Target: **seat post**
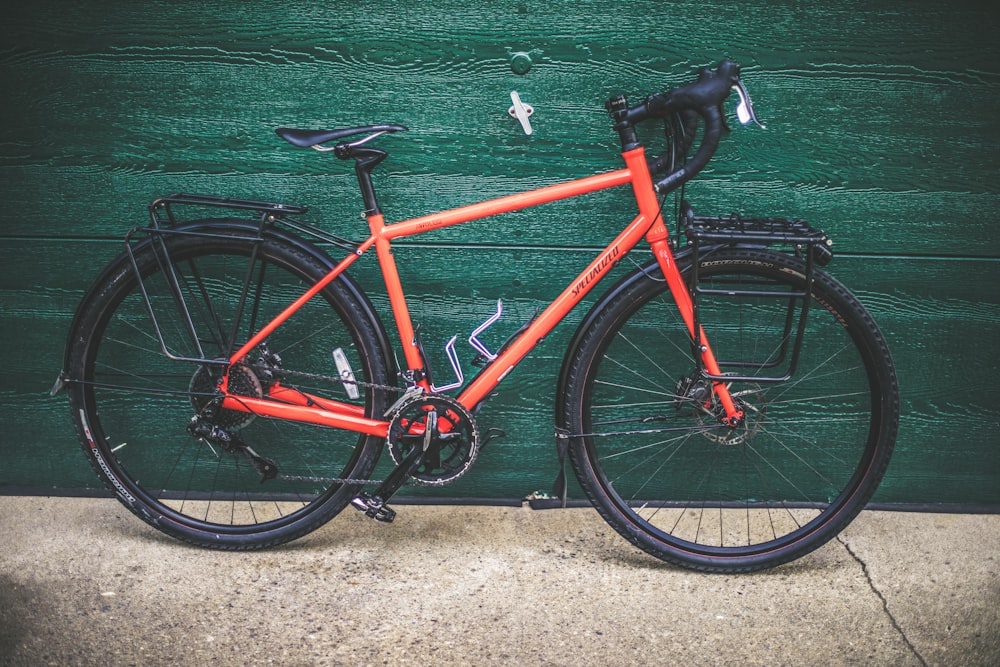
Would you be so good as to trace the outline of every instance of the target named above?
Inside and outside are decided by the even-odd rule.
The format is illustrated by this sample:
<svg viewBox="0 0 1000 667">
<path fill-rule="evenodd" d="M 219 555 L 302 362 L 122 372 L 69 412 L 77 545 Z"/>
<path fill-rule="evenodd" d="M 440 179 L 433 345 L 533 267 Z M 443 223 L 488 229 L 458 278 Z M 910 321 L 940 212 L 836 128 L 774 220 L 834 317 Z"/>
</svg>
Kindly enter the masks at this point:
<svg viewBox="0 0 1000 667">
<path fill-rule="evenodd" d="M 352 149 L 350 157 L 354 158 L 356 163 L 355 168 L 365 207 L 365 215 L 371 215 L 380 214 L 381 212 L 376 196 L 371 175 L 371 170 L 389 155 L 386 151 L 378 149 L 365 147 Z"/>
<path fill-rule="evenodd" d="M 332 151 L 336 157 L 343 160 L 352 159 L 356 160 L 356 173 L 366 209 L 366 215 L 376 214 L 380 213 L 371 178 L 371 170 L 388 156 L 387 152 L 366 146 L 367 142 L 384 133 L 406 131 L 406 126 L 394 124 L 379 124 L 331 130 L 305 130 L 281 127 L 275 130 L 279 136 L 296 146 L 304 148 L 310 147 L 323 152 Z M 354 142 L 342 142 L 330 147 L 323 146 L 324 143 L 354 136 L 361 134 L 369 135 Z"/>
</svg>

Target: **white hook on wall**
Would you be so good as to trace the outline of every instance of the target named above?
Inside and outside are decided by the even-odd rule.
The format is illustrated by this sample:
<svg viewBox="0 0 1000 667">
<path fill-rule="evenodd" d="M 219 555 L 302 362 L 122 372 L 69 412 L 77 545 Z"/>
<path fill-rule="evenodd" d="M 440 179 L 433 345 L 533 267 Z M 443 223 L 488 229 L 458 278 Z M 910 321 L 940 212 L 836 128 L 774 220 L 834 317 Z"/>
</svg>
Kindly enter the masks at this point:
<svg viewBox="0 0 1000 667">
<path fill-rule="evenodd" d="M 510 95 L 513 104 L 508 111 L 509 115 L 517 119 L 520 123 L 526 135 L 531 135 L 533 131 L 528 118 L 534 113 L 533 107 L 523 103 L 517 91 L 511 91 Z"/>
</svg>

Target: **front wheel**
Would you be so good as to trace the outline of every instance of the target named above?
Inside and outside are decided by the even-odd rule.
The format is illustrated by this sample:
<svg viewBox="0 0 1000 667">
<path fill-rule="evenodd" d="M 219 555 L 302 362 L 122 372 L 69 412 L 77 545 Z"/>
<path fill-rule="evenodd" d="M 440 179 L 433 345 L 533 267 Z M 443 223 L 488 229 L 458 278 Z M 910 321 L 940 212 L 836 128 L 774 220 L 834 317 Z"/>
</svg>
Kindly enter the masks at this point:
<svg viewBox="0 0 1000 667">
<path fill-rule="evenodd" d="M 253 549 L 282 543 L 314 530 L 346 506 L 375 465 L 383 442 L 377 438 L 297 422 L 269 419 L 220 407 L 216 388 L 225 371 L 232 392 L 255 398 L 276 395 L 275 387 L 291 402 L 318 395 L 352 406 L 360 416 L 381 416 L 387 405 L 388 362 L 377 343 L 377 328 L 343 278 L 334 281 L 308 302 L 240 364 L 222 364 L 259 329 L 327 273 L 329 265 L 300 241 L 230 221 L 219 221 L 140 243 L 134 250 L 134 261 L 125 255 L 105 273 L 83 303 L 70 336 L 67 379 L 74 422 L 84 450 L 96 472 L 130 510 L 157 529 L 193 544 L 224 549 Z M 345 371 L 355 382 L 344 382 Z"/>
<path fill-rule="evenodd" d="M 744 379 L 726 383 L 746 419 L 737 429 L 724 425 L 709 382 L 698 374 L 690 338 L 656 264 L 599 308 L 568 362 L 564 423 L 570 434 L 569 455 L 579 483 L 602 515 L 625 538 L 658 558 L 702 571 L 738 572 L 769 568 L 804 555 L 837 535 L 870 500 L 890 461 L 898 422 L 898 388 L 888 348 L 873 320 L 854 296 L 829 275 L 816 270 L 808 301 L 794 296 L 807 293 L 804 263 L 785 255 L 761 249 L 722 250 L 700 260 L 699 285 L 711 291 L 699 297 L 700 320 L 725 374 Z M 800 353 L 790 378 L 777 382 L 792 362 L 801 308 L 808 303 Z"/>
</svg>

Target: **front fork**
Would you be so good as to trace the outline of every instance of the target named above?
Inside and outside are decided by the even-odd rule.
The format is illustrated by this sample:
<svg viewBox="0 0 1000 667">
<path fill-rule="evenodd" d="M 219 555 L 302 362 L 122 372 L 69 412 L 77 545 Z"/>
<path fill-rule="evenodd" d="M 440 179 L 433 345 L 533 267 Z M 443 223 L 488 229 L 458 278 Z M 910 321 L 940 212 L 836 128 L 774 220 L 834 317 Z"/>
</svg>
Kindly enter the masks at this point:
<svg viewBox="0 0 1000 667">
<path fill-rule="evenodd" d="M 633 176 L 633 186 L 638 207 L 641 213 L 654 221 L 645 237 L 659 265 L 691 338 L 697 346 L 701 359 L 701 367 L 710 376 L 716 378 L 721 377 L 722 373 L 703 329 L 696 322 L 693 303 L 690 293 L 677 265 L 668 241 L 669 234 L 661 212 L 661 205 L 657 197 L 643 149 L 640 147 L 624 151 L 622 155 Z M 742 423 L 744 414 L 736 405 L 727 385 L 717 380 L 712 380 L 712 389 L 726 412 L 720 421 L 734 429 Z M 620 124 L 619 128 L 624 146 L 629 138 L 634 142 L 634 131 Z"/>
<path fill-rule="evenodd" d="M 696 325 L 692 299 L 686 283 L 681 274 L 667 240 L 665 226 L 662 231 L 662 238 L 657 232 L 656 227 L 662 227 L 664 223 L 658 222 L 649 234 L 657 240 L 650 239 L 651 247 L 690 335 L 697 345 L 701 358 L 702 367 L 708 375 L 716 378 L 723 375 L 704 331 L 700 325 Z M 721 421 L 732 428 L 739 426 L 744 421 L 744 412 L 738 408 L 726 384 L 715 379 L 712 383 L 713 392 L 726 412 Z"/>
</svg>

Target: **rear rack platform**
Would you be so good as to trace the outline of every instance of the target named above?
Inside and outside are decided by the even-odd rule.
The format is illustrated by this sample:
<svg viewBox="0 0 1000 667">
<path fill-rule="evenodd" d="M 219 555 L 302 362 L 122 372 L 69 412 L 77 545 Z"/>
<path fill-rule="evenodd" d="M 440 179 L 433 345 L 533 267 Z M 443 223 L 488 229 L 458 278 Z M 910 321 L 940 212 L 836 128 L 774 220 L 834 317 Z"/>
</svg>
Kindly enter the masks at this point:
<svg viewBox="0 0 1000 667">
<path fill-rule="evenodd" d="M 157 221 L 157 212 L 165 213 L 171 225 L 175 222 L 171 206 L 176 205 L 214 207 L 235 210 L 254 211 L 277 218 L 282 218 L 289 215 L 301 215 L 307 212 L 308 208 L 304 206 L 222 197 L 211 195 L 179 193 L 154 200 L 149 208 L 155 225 Z"/>
</svg>

